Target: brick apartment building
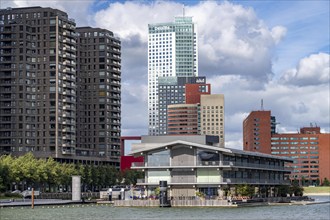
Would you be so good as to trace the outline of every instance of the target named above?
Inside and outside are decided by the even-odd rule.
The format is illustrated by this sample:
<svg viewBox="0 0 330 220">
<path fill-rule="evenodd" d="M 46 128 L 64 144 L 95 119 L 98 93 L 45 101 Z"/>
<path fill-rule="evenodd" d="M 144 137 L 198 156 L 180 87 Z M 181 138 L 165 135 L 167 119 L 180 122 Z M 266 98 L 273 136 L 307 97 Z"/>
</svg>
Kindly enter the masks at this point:
<svg viewBox="0 0 330 220">
<path fill-rule="evenodd" d="M 316 184 L 319 180 L 321 184 L 325 178 L 330 179 L 330 133 L 321 133 L 320 127 L 315 126 L 305 127 L 301 128 L 299 132 L 295 133 L 276 133 L 276 128 L 275 117 L 271 116 L 271 111 L 252 111 L 243 123 L 243 150 L 272 154 L 272 155 L 288 157 L 294 159 L 293 163 L 287 165 L 292 167 L 293 171 L 290 175 L 291 180 L 295 179 L 300 181 L 300 183 L 305 182 L 302 184 Z"/>
</svg>

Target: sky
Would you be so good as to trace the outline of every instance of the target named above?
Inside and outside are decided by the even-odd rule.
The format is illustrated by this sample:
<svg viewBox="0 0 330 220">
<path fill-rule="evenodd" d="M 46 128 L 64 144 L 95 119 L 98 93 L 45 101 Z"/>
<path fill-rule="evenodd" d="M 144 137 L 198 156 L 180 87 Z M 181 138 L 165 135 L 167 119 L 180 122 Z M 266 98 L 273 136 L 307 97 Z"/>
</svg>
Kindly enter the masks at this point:
<svg viewBox="0 0 330 220">
<path fill-rule="evenodd" d="M 147 101 L 147 46 L 148 24 L 174 21 L 174 16 L 182 16 L 184 7 L 185 16 L 192 16 L 198 30 L 199 70 L 199 76 L 206 76 L 212 88 L 212 94 L 225 94 L 225 146 L 231 148 L 242 149 L 242 122 L 252 110 L 261 110 L 261 100 L 263 100 L 263 110 L 270 110 L 277 120 L 277 133 L 296 132 L 302 127 L 312 125 L 320 126 L 322 132 L 330 132 L 330 54 L 330 23 L 330 4 L 328 0 L 321 1 L 315 0 L 287 0 L 269 1 L 265 0 L 209 1 L 184 0 L 180 1 L 126 1 L 102 0 L 98 1 L 90 0 L 46 0 L 42 1 L 26 0 L 0 0 L 0 8 L 15 7 L 40 6 L 56 8 L 67 12 L 70 18 L 74 18 L 78 26 L 88 26 L 108 29 L 121 39 L 122 45 L 122 136 L 129 136 L 147 135 L 148 130 Z"/>
</svg>

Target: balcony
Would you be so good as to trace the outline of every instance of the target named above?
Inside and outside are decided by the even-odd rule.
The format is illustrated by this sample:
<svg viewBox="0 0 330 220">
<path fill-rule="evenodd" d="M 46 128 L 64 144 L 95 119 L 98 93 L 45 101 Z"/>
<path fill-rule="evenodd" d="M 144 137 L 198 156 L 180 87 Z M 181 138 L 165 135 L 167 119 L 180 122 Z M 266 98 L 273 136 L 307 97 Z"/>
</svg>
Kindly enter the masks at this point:
<svg viewBox="0 0 330 220">
<path fill-rule="evenodd" d="M 167 184 L 170 185 L 206 185 L 233 184 L 252 184 L 273 185 L 282 185 L 284 184 L 289 185 L 291 181 L 287 180 L 283 180 L 261 179 L 257 179 L 235 178 L 225 178 L 221 179 L 220 175 L 218 181 L 214 181 L 214 178 L 209 181 L 198 181 L 196 177 L 194 176 L 184 179 L 180 179 L 173 177 L 164 177 L 168 180 Z M 146 183 L 145 179 L 138 179 L 137 181 L 137 185 L 159 185 L 159 180 L 156 178 L 147 182 Z"/>
<path fill-rule="evenodd" d="M 290 180 L 282 180 L 276 179 L 278 180 L 270 179 L 260 179 L 254 178 L 250 179 L 246 178 L 225 178 L 224 177 L 223 182 L 228 184 L 232 183 L 239 184 L 245 184 L 243 183 L 250 184 L 290 184 Z"/>
<path fill-rule="evenodd" d="M 286 171 L 290 171 L 293 169 L 291 168 L 282 166 L 270 165 L 263 164 L 247 163 L 238 162 L 230 161 L 197 161 L 196 165 L 190 165 L 186 163 L 182 164 L 161 164 L 155 165 L 145 164 L 144 162 L 140 162 L 132 163 L 132 168 L 140 169 L 155 168 L 183 168 L 187 167 L 192 168 L 206 168 L 210 167 L 223 168 L 227 167 L 230 168 L 238 168 L 238 167 L 246 169 L 254 169 L 261 170 L 259 169 L 267 170 Z"/>
</svg>

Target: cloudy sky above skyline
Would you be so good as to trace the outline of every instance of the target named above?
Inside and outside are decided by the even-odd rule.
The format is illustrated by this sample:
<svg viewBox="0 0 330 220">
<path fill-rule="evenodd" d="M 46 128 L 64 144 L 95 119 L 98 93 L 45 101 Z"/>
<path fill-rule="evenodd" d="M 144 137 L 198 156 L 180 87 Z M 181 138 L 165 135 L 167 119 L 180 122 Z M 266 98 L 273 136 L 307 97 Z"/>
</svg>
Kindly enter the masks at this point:
<svg viewBox="0 0 330 220">
<path fill-rule="evenodd" d="M 186 16 L 191 16 L 198 27 L 199 75 L 207 77 L 207 81 L 211 84 L 213 94 L 221 93 L 225 95 L 225 129 L 226 147 L 242 149 L 242 122 L 251 110 L 260 110 L 262 98 L 265 110 L 271 110 L 278 122 L 278 132 L 296 132 L 300 127 L 318 124 L 324 131 L 329 132 L 330 110 L 329 83 L 330 67 L 329 46 L 330 27 L 329 1 L 252 1 L 130 1 L 56 0 L 39 1 L 29 0 L 2 0 L 1 8 L 14 7 L 39 6 L 56 8 L 66 11 L 70 18 L 74 18 L 78 26 L 88 26 L 105 28 L 114 32 L 122 40 L 122 135 L 147 135 L 147 46 L 148 24 L 173 21 L 175 16 L 182 16 L 184 6 Z"/>
</svg>

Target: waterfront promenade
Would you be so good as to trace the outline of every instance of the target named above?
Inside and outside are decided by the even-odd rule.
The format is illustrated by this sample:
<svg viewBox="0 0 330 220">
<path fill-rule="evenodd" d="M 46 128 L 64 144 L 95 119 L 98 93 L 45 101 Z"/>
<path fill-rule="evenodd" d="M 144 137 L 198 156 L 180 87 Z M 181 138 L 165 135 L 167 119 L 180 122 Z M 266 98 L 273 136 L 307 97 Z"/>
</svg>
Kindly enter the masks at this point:
<svg viewBox="0 0 330 220">
<path fill-rule="evenodd" d="M 92 203 L 97 203 L 94 201 L 74 201 L 70 200 L 52 199 L 35 199 L 34 202 L 34 206 L 38 206 L 57 205 L 68 205 L 73 204 Z M 12 207 L 27 206 L 31 206 L 32 202 L 31 203 L 31 199 L 16 199 L 18 200 L 13 200 L 1 201 L 0 204 L 0 208 L 5 207 Z"/>
<path fill-rule="evenodd" d="M 253 201 L 251 200 L 247 202 L 238 201 L 218 200 L 171 200 L 171 207 L 239 207 L 252 206 L 285 205 L 310 205 L 324 203 L 330 203 L 330 193 L 314 193 L 307 196 L 321 196 L 325 198 L 322 202 L 318 201 L 298 200 L 293 200 L 292 201 L 290 197 L 266 198 Z M 57 199 L 34 199 L 34 206 L 59 206 L 79 204 L 104 204 L 113 206 L 118 207 L 159 207 L 159 200 L 116 200 L 112 201 L 86 200 L 77 201 Z M 0 208 L 13 207 L 27 207 L 32 205 L 31 199 L 17 199 L 13 200 L 4 200 L 0 201 Z"/>
<path fill-rule="evenodd" d="M 186 207 L 161 208 L 157 207 L 118 207 L 108 204 L 83 204 L 61 205 L 52 205 L 38 206 L 33 209 L 27 206 L 23 207 L 0 208 L 1 220 L 23 219 L 28 220 L 38 220 L 53 219 L 70 220 L 74 219 L 87 220 L 93 219 L 104 220 L 112 219 L 117 220 L 136 220 L 140 219 L 179 220 L 187 219 L 191 220 L 208 219 L 216 220 L 220 219 L 247 220 L 251 219 L 258 220 L 262 220 L 266 219 L 273 220 L 291 220 L 295 219 L 300 220 L 320 219 L 328 220 L 330 215 L 329 203 L 313 203 L 313 205 L 300 205 L 296 204 L 270 205 L 263 206 L 234 208 L 230 207 L 200 207 L 196 208 Z M 326 196 L 313 197 L 316 202 L 324 202 L 330 199 Z"/>
</svg>

